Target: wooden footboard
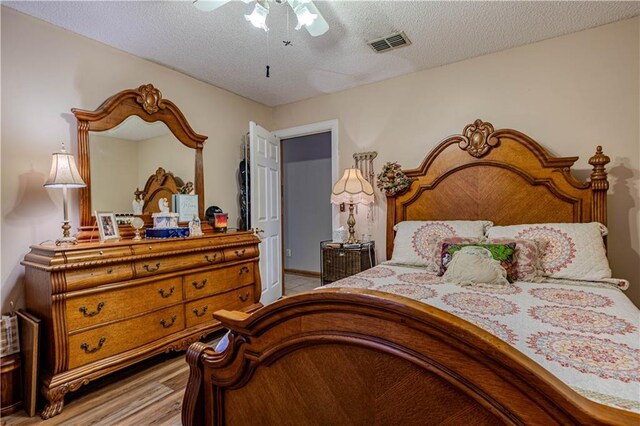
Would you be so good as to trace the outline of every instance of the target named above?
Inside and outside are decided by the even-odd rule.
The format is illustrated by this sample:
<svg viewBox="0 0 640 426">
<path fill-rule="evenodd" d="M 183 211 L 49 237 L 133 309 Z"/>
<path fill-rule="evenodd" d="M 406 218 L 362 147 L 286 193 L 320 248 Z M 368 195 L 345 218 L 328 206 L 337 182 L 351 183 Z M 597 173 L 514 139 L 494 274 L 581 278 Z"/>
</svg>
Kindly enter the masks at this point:
<svg viewBox="0 0 640 426">
<path fill-rule="evenodd" d="M 187 353 L 190 375 L 184 399 L 182 418 L 184 425 L 252 425 L 434 424 L 616 424 L 639 425 L 640 415 L 601 405 L 585 399 L 517 350 L 481 329 L 453 315 L 413 300 L 380 292 L 357 289 L 323 289 L 283 299 L 250 315 L 238 312 L 219 311 L 214 316 L 232 331 L 228 348 L 220 354 L 202 343 L 192 344 Z"/>
</svg>

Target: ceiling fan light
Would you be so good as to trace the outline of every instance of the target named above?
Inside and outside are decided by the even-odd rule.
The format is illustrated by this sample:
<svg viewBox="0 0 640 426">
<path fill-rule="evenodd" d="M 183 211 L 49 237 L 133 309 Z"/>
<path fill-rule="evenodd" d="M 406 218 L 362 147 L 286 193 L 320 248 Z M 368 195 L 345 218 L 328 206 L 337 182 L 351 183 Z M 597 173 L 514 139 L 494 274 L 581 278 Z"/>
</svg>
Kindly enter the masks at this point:
<svg viewBox="0 0 640 426">
<path fill-rule="evenodd" d="M 257 2 L 253 12 L 249 15 L 244 15 L 246 20 L 250 22 L 254 27 L 263 29 L 266 33 L 269 29 L 266 24 L 266 18 L 269 12 L 267 8 L 258 3 Z"/>
<path fill-rule="evenodd" d="M 294 11 L 298 19 L 298 23 L 295 29 L 300 30 L 304 26 L 310 27 L 319 15 L 317 14 L 311 13 L 306 5 L 302 4 L 297 7 Z"/>
<path fill-rule="evenodd" d="M 209 12 L 214 10 L 222 6 L 231 0 L 195 0 L 193 3 L 194 7 L 202 11 Z"/>
<path fill-rule="evenodd" d="M 288 0 L 289 3 L 294 10 L 294 11 L 299 7 L 303 6 L 307 8 L 311 14 L 317 15 L 316 19 L 310 24 L 305 26 L 306 30 L 308 31 L 311 36 L 316 37 L 322 35 L 327 32 L 330 27 L 316 6 L 312 1 L 308 0 Z"/>
</svg>

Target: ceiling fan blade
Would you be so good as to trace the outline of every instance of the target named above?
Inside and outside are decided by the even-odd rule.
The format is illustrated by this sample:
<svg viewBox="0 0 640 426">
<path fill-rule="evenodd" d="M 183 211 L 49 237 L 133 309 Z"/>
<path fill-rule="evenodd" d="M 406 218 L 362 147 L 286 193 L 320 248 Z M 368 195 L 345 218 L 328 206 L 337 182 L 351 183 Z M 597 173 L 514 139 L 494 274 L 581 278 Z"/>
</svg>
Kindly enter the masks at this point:
<svg viewBox="0 0 640 426">
<path fill-rule="evenodd" d="M 202 11 L 209 12 L 214 10 L 222 6 L 232 0 L 195 0 L 193 4 L 196 8 Z"/>
<path fill-rule="evenodd" d="M 318 15 L 317 16 L 313 23 L 310 25 L 305 26 L 310 35 L 316 37 L 321 35 L 327 32 L 329 28 L 328 24 L 313 2 L 309 1 L 304 4 L 308 9 L 310 13 Z"/>
</svg>

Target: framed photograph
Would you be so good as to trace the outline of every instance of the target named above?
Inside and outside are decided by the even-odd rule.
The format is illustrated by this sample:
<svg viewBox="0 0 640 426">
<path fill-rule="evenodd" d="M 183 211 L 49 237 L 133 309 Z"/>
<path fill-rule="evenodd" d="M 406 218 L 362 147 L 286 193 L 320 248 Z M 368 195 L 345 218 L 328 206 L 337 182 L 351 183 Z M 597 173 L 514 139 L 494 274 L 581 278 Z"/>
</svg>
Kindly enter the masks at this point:
<svg viewBox="0 0 640 426">
<path fill-rule="evenodd" d="M 115 216 L 113 212 L 100 212 L 96 211 L 95 214 L 97 222 L 100 237 L 100 241 L 104 242 L 108 240 L 119 239 L 119 231 Z"/>
</svg>

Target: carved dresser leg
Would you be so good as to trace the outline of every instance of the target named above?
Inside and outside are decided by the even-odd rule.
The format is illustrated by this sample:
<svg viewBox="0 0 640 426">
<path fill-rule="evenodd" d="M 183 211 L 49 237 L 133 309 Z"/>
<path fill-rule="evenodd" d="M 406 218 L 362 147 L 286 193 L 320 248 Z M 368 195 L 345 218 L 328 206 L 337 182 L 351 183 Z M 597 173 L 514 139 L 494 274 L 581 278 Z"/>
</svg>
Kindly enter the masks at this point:
<svg viewBox="0 0 640 426">
<path fill-rule="evenodd" d="M 51 388 L 50 389 L 46 381 L 42 388 L 42 393 L 48 402 L 41 413 L 41 418 L 45 420 L 57 415 L 60 414 L 64 406 L 64 397 L 68 392 L 76 390 L 83 385 L 87 384 L 90 380 L 87 378 L 82 378 Z"/>
<path fill-rule="evenodd" d="M 43 420 L 46 420 L 61 413 L 64 405 L 64 397 L 68 390 L 68 386 L 62 386 L 57 388 L 49 389 L 43 389 L 43 394 L 47 400 L 47 403 L 40 415 Z"/>
</svg>

